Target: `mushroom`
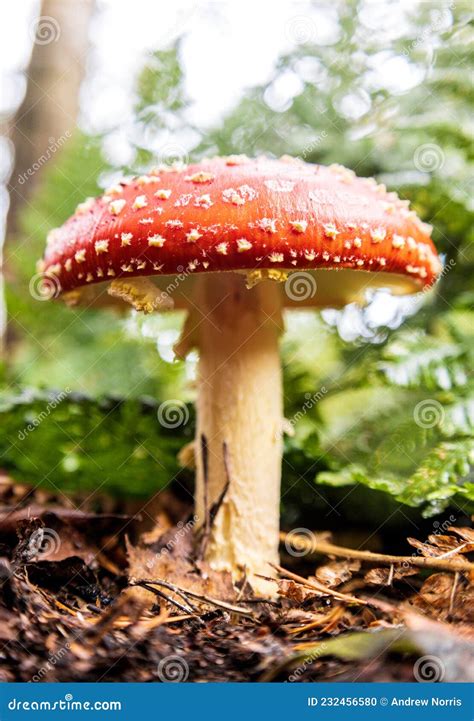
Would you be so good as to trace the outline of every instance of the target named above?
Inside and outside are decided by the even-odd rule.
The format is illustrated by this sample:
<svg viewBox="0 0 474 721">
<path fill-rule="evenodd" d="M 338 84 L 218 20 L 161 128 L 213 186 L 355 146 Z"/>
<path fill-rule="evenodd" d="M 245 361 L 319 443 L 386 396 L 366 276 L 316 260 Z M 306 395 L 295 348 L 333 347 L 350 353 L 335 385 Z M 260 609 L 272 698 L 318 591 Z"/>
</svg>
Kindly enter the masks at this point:
<svg viewBox="0 0 474 721">
<path fill-rule="evenodd" d="M 360 178 L 340 165 L 324 167 L 285 157 L 278 160 L 233 156 L 208 160 L 189 166 L 161 166 L 140 177 L 124 180 L 97 199 L 87 199 L 61 228 L 51 231 L 41 269 L 45 279 L 70 303 L 128 303 L 145 313 L 170 307 L 186 309 L 187 317 L 175 352 L 183 358 L 194 347 L 199 353 L 197 413 L 195 506 L 200 534 L 207 534 L 205 557 L 213 568 L 230 570 L 236 579 L 244 572 L 258 589 L 258 575 L 271 573 L 269 563 L 278 561 L 279 516 L 283 415 L 279 338 L 283 328 L 282 309 L 290 307 L 341 307 L 350 302 L 364 303 L 367 288 L 390 288 L 395 295 L 413 293 L 431 287 L 442 267 L 430 237 L 430 229 L 408 208 L 408 204 L 370 178 Z M 210 524 L 210 508 L 218 511 Z"/>
</svg>

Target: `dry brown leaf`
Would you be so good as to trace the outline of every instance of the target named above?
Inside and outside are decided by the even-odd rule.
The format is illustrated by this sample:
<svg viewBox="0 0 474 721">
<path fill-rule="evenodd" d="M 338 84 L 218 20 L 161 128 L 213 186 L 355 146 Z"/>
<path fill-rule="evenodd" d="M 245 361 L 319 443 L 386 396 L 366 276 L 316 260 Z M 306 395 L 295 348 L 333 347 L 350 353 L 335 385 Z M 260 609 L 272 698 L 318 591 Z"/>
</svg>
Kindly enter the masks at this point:
<svg viewBox="0 0 474 721">
<path fill-rule="evenodd" d="M 449 527 L 448 530 L 452 531 L 466 541 L 470 543 L 474 543 L 474 529 L 469 527 Z"/>
<path fill-rule="evenodd" d="M 435 534 L 428 538 L 429 541 L 438 547 L 442 549 L 444 553 L 448 553 L 453 556 L 452 551 L 455 551 L 459 554 L 466 554 L 472 552 L 474 549 L 474 542 L 461 541 L 453 536 L 438 536 Z"/>
<path fill-rule="evenodd" d="M 419 592 L 411 600 L 412 604 L 431 617 L 440 620 L 455 620 L 459 622 L 471 623 L 474 619 L 474 586 L 461 576 L 457 577 L 450 574 L 440 573 L 431 575 L 425 582 Z"/>
<path fill-rule="evenodd" d="M 449 551 L 456 549 L 461 545 L 459 541 L 456 537 L 449 535 L 443 535 L 434 533 L 428 536 L 429 543 L 443 550 L 444 552 Z"/>
<path fill-rule="evenodd" d="M 218 572 L 214 570 L 204 562 L 193 563 L 181 554 L 183 549 L 181 545 L 176 546 L 170 551 L 165 549 L 158 553 L 147 548 L 132 545 L 127 542 L 127 552 L 129 563 L 129 578 L 135 581 L 148 580 L 162 580 L 193 592 L 223 600 L 236 599 L 236 592 L 230 574 L 226 572 Z M 136 589 L 140 598 L 148 598 L 149 603 L 154 603 L 157 599 L 151 592 L 143 589 Z M 201 573 L 196 573 L 197 568 Z M 168 594 L 169 592 L 163 589 Z"/>
<path fill-rule="evenodd" d="M 330 588 L 334 588 L 348 581 L 352 578 L 353 572 L 360 570 L 360 561 L 348 560 L 343 561 L 334 561 L 319 567 L 316 571 L 315 576 L 317 580 Z"/>
<path fill-rule="evenodd" d="M 320 594 L 316 591 L 294 581 L 285 579 L 278 582 L 279 595 L 296 603 L 300 604 L 310 599 L 315 599 L 320 597 Z"/>
<path fill-rule="evenodd" d="M 410 545 L 417 549 L 420 554 L 425 557 L 437 558 L 443 556 L 447 551 L 429 543 L 424 543 L 408 536 L 407 540 Z M 450 553 L 449 559 L 454 560 L 463 560 L 462 556 L 457 553 Z"/>
<path fill-rule="evenodd" d="M 419 569 L 411 567 L 407 568 L 399 566 L 396 566 L 392 568 L 374 568 L 370 570 L 365 574 L 364 579 L 368 584 L 373 585 L 385 586 L 390 585 L 391 581 L 396 580 L 401 580 L 406 577 L 416 575 L 419 573 Z"/>
<path fill-rule="evenodd" d="M 448 606 L 453 586 L 453 576 L 445 573 L 432 574 L 424 583 L 415 600 L 415 604 L 417 599 L 421 600 L 423 603 L 428 604 L 433 608 L 443 608 Z"/>
</svg>

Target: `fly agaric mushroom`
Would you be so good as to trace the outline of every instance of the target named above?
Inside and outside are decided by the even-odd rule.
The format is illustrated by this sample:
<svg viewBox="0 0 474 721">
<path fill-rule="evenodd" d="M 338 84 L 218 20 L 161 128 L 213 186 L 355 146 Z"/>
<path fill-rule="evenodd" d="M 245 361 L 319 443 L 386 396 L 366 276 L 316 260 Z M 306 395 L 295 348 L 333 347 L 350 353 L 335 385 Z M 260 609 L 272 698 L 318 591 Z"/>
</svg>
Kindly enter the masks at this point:
<svg viewBox="0 0 474 721">
<path fill-rule="evenodd" d="M 269 574 L 269 562 L 277 562 L 283 414 L 279 342 L 283 307 L 340 307 L 352 301 L 363 303 L 367 288 L 388 287 L 396 294 L 414 293 L 432 285 L 442 267 L 430 237 L 430 227 L 420 221 L 408 204 L 370 178 L 357 178 L 352 171 L 338 165 L 323 167 L 288 158 L 277 160 L 236 156 L 206 160 L 188 167 L 160 167 L 140 177 L 118 183 L 97 199 L 87 199 L 64 225 L 50 233 L 41 272 L 69 303 L 116 302 L 121 298 L 145 313 L 171 306 L 188 310 L 177 352 L 183 358 L 192 347 L 199 350 L 195 509 L 201 528 L 209 524 L 209 509 L 218 499 L 222 501 L 209 533 L 205 556 L 213 568 L 230 570 L 235 578 L 245 570 L 258 586 L 255 574 Z"/>
</svg>

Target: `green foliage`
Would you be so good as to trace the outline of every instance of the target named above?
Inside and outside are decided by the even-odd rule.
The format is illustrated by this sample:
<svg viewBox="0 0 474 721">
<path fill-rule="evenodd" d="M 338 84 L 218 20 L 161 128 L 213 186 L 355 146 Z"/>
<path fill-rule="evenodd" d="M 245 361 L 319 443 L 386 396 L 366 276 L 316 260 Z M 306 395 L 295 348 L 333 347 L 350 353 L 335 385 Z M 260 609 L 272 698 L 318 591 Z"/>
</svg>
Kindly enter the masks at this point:
<svg viewBox="0 0 474 721">
<path fill-rule="evenodd" d="M 467 353 L 461 344 L 449 343 L 419 332 L 409 332 L 405 334 L 401 333 L 381 351 L 381 359 L 377 366 L 387 382 L 398 386 L 415 388 L 421 386 L 429 390 L 434 389 L 442 389 L 447 390 L 457 386 L 465 386 L 468 379 L 467 370 L 465 362 Z"/>
<path fill-rule="evenodd" d="M 324 386 L 325 395 L 298 420 L 294 444 L 304 452 L 309 469 L 324 460 L 331 470 L 315 468 L 316 484 L 348 489 L 355 485 L 381 491 L 404 504 L 423 507 L 426 514 L 442 511 L 450 502 L 471 510 L 474 497 L 470 473 L 472 455 L 474 386 L 471 378 L 474 356 L 474 321 L 472 285 L 474 266 L 471 179 L 472 175 L 472 136 L 470 126 L 472 84 L 467 69 L 472 61 L 472 9 L 466 4 L 415 4 L 399 34 L 369 31 L 373 18 L 359 12 L 362 4 L 354 3 L 338 8 L 341 33 L 337 42 L 322 46 L 307 42 L 282 59 L 269 83 L 249 94 L 219 130 L 204 141 L 224 152 L 292 154 L 313 162 L 338 162 L 354 168 L 358 174 L 372 174 L 409 200 L 422 218 L 434 226 L 433 238 L 445 258 L 445 270 L 435 292 L 425 299 L 420 310 L 399 329 L 383 329 L 367 341 L 362 335 L 352 347 L 325 335 L 323 343 L 329 343 L 334 366 L 322 374 L 317 355 L 311 363 L 286 364 L 288 406 L 294 414 L 305 405 L 304 389 L 314 392 Z M 283 113 L 270 109 L 279 80 L 287 73 L 296 73 L 303 82 L 301 92 L 289 101 Z M 394 76 L 389 64 L 395 58 L 420 77 L 411 90 L 403 92 L 389 88 Z M 434 409 L 434 425 L 416 423 L 420 410 Z M 366 314 L 360 313 L 361 326 L 367 323 Z M 428 37 L 437 51 L 433 56 Z"/>
<path fill-rule="evenodd" d="M 173 402 L 171 407 L 179 409 L 179 417 L 163 410 L 161 417 L 182 418 L 183 422 L 173 428 L 166 428 L 157 420 L 161 403 L 150 397 L 131 399 L 108 397 L 96 399 L 73 392 L 24 390 L 20 393 L 0 392 L 0 451 L 1 465 L 14 479 L 57 492 L 73 492 L 88 496 L 90 500 L 97 494 L 110 494 L 123 499 L 149 498 L 159 490 L 172 486 L 191 501 L 193 490 L 193 472 L 179 467 L 176 456 L 183 446 L 193 440 L 195 428 L 194 408 L 192 404 L 183 405 Z M 370 498 L 361 486 L 346 499 L 347 491 L 327 485 L 315 494 L 312 479 L 316 467 L 313 456 L 318 442 L 313 436 L 313 444 L 307 443 L 307 451 L 291 439 L 287 439 L 283 461 L 282 512 L 283 523 L 290 528 L 303 520 L 309 525 L 315 525 L 314 515 L 327 517 L 328 508 L 340 509 L 328 523 L 342 515 L 353 522 L 377 523 L 382 514 L 392 515 L 391 527 L 398 526 L 397 505 L 384 494 L 369 490 Z M 317 468 L 328 468 L 322 453 Z"/>
<path fill-rule="evenodd" d="M 67 388 L 83 393 L 100 395 L 113 394 L 136 397 L 143 394 L 166 396 L 172 386 L 175 393 L 183 393 L 179 369 L 162 361 L 153 342 L 139 343 L 135 336 L 140 334 L 125 318 L 113 313 L 84 308 L 70 309 L 61 302 L 38 300 L 30 290 L 35 287 L 35 266 L 43 251 L 47 232 L 64 222 L 85 197 L 97 195 L 101 190 L 97 183 L 99 177 L 109 169 L 101 155 L 99 139 L 86 137 L 78 132 L 62 152 L 58 163 L 47 167 L 33 201 L 24 208 L 21 218 L 21 235 L 10 239 L 7 248 L 10 273 L 14 281 L 7 284 L 11 345 L 10 361 L 7 367 L 7 380 L 14 385 L 44 387 Z M 170 326 L 170 320 L 161 323 L 161 331 Z"/>
<path fill-rule="evenodd" d="M 182 418 L 187 421 L 176 429 L 164 427 L 158 420 L 159 403 L 151 398 L 132 400 L 105 398 L 99 401 L 73 393 L 66 394 L 25 391 L 21 394 L 3 394 L 0 398 L 0 414 L 2 429 L 0 448 L 3 467 L 19 480 L 61 491 L 78 491 L 85 493 L 101 491 L 124 496 L 147 496 L 166 487 L 175 479 L 185 480 L 189 475 L 177 468 L 176 456 L 183 444 L 193 439 L 192 408 L 187 408 Z"/>
<path fill-rule="evenodd" d="M 138 115 L 144 120 L 156 118 L 158 112 L 176 112 L 182 109 L 185 104 L 182 73 L 176 45 L 168 50 L 154 52 L 149 58 L 139 77 L 137 85 L 137 94 L 138 98 L 136 108 Z M 167 127 L 163 120 L 160 127 Z"/>
<path fill-rule="evenodd" d="M 283 349 L 285 380 L 285 411 L 296 434 L 286 442 L 283 497 L 289 518 L 298 523 L 299 513 L 320 513 L 330 492 L 338 505 L 348 495 L 353 507 L 385 519 L 399 503 L 434 514 L 452 504 L 471 512 L 474 496 L 472 479 L 474 402 L 472 371 L 474 359 L 474 248 L 470 180 L 472 176 L 471 104 L 472 100 L 472 8 L 465 2 L 414 3 L 405 13 L 404 22 L 381 24 L 356 1 L 337 5 L 339 29 L 331 43 L 318 42 L 318 34 L 280 59 L 269 83 L 249 90 L 230 114 L 212 131 L 194 127 L 186 119 L 187 102 L 178 45 L 151 55 L 136 88 L 136 124 L 129 142 L 135 151 L 135 169 L 181 154 L 181 130 L 195 138 L 194 159 L 210 153 L 293 154 L 310 162 L 341 163 L 353 168 L 360 175 L 373 175 L 406 198 L 425 221 L 434 224 L 433 239 L 445 258 L 445 271 L 435 290 L 423 297 L 419 309 L 401 324 L 397 320 L 380 329 L 363 310 L 356 318 L 362 333 L 352 342 L 342 341 L 343 312 L 330 317 L 306 313 L 288 314 Z M 101 154 L 101 140 L 77 136 L 45 174 L 34 201 L 22 212 L 23 237 L 9 240 L 15 247 L 9 298 L 14 349 L 7 371 L 12 385 L 67 387 L 99 397 L 111 393 L 130 398 L 107 416 L 94 401 L 64 401 L 53 414 L 73 440 L 61 439 L 46 420 L 20 446 L 14 437 L 26 414 L 40 412 L 45 399 L 12 401 L 1 412 L 12 447 L 2 442 L 7 465 L 32 480 L 47 475 L 47 457 L 61 453 L 54 482 L 65 488 L 99 485 L 111 472 L 110 488 L 148 492 L 175 475 L 178 466 L 172 456 L 183 443 L 180 430 L 164 432 L 134 398 L 145 392 L 157 398 L 185 398 L 187 365 L 166 363 L 156 354 L 155 341 L 178 328 L 174 318 L 156 320 L 156 333 L 143 332 L 143 323 L 126 321 L 92 310 L 76 311 L 32 300 L 26 289 L 47 230 L 62 223 L 81 199 L 97 192 L 96 180 L 111 167 Z M 279 82 L 288 72 L 301 80 L 301 88 L 294 97 L 280 98 Z M 65 461 L 84 446 L 77 469 Z M 40 471 L 21 456 L 27 449 Z M 142 459 L 134 456 L 135 445 L 146 450 Z M 153 462 L 153 453 L 163 459 L 163 468 Z M 89 455 L 103 468 L 95 470 Z"/>
<path fill-rule="evenodd" d="M 377 475 L 377 471 L 370 469 L 370 476 L 367 472 L 367 465 L 363 466 L 349 464 L 336 471 L 320 473 L 318 479 L 319 483 L 337 487 L 343 487 L 359 484 L 365 485 L 372 490 L 380 491 L 392 497 L 397 501 L 408 506 L 423 508 L 423 516 L 430 516 L 442 512 L 449 506 L 457 507 L 460 512 L 469 513 L 474 509 L 474 482 L 467 480 L 471 465 L 474 463 L 474 442 L 471 438 L 450 443 L 442 443 L 432 449 L 419 464 L 414 472 L 401 478 L 394 473 L 392 467 L 385 474 Z M 398 444 L 391 449 L 395 453 L 400 452 L 400 445 Z M 459 478 L 466 479 L 461 485 Z"/>
</svg>

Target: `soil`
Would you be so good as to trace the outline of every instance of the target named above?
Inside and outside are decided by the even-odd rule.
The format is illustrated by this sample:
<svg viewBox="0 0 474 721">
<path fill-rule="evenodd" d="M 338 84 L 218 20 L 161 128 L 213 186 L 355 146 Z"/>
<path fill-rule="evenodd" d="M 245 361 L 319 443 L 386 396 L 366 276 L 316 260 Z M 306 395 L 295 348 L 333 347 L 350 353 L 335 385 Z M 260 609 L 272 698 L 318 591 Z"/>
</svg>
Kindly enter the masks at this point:
<svg viewBox="0 0 474 721">
<path fill-rule="evenodd" d="M 395 563 L 381 553 L 379 559 L 347 557 L 345 548 L 331 554 L 302 548 L 291 535 L 283 537 L 281 562 L 273 596 L 258 599 L 244 580 L 237 589 L 226 574 L 214 573 L 195 552 L 192 511 L 169 493 L 162 493 L 152 510 L 157 526 L 150 524 L 150 507 L 141 513 L 125 512 L 107 497 L 93 507 L 84 499 L 54 495 L 12 482 L 6 475 L 0 478 L 0 681 L 122 681 L 174 682 L 179 681 L 277 681 L 290 682 L 329 681 L 471 681 L 474 617 L 473 566 L 468 557 L 474 549 L 474 534 L 470 528 L 449 528 L 424 540 L 408 539 L 413 554 Z M 338 542 L 323 535 L 311 534 L 316 543 Z M 414 557 L 426 559 L 427 566 L 413 564 Z"/>
</svg>

